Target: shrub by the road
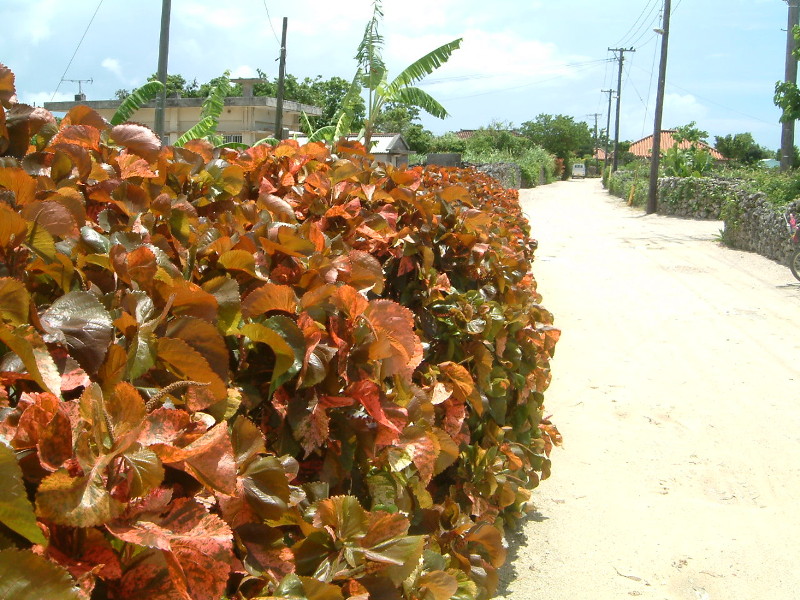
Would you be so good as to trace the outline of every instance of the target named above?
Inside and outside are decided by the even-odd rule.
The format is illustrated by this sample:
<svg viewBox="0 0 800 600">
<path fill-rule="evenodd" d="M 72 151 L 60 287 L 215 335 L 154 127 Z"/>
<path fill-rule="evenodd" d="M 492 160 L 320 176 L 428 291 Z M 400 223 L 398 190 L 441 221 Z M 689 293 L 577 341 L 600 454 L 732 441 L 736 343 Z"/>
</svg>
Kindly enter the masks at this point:
<svg viewBox="0 0 800 600">
<path fill-rule="evenodd" d="M 224 595 L 235 598 L 472 600 L 491 597 L 504 556 L 503 529 L 518 519 L 533 488 L 550 473 L 549 450 L 560 438 L 542 410 L 557 333 L 540 301 L 530 269 L 535 247 L 515 194 L 474 171 L 400 169 L 373 163 L 359 144 L 340 143 L 333 154 L 321 144 L 260 146 L 239 152 L 195 140 L 182 148 L 162 147 L 151 130 L 131 123 L 111 127 L 87 107 L 74 108 L 57 127 L 51 114 L 15 103 L 12 73 L 0 67 L 0 291 L 0 596 L 18 599 L 218 600 Z"/>
</svg>

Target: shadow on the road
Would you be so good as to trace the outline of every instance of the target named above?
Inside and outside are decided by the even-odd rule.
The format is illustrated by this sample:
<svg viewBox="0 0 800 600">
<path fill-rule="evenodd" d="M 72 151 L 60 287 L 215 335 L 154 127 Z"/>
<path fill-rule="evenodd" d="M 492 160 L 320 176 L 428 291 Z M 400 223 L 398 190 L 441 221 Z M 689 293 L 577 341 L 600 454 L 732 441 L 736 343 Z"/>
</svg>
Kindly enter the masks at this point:
<svg viewBox="0 0 800 600">
<path fill-rule="evenodd" d="M 508 585 L 519 577 L 516 568 L 516 560 L 518 556 L 520 548 L 527 547 L 529 540 L 525 533 L 527 524 L 531 521 L 542 523 L 550 518 L 537 510 L 533 510 L 525 515 L 517 524 L 516 528 L 512 530 L 506 529 L 507 554 L 506 561 L 498 571 L 499 580 L 497 594 L 499 596 L 504 596 L 508 591 Z"/>
</svg>

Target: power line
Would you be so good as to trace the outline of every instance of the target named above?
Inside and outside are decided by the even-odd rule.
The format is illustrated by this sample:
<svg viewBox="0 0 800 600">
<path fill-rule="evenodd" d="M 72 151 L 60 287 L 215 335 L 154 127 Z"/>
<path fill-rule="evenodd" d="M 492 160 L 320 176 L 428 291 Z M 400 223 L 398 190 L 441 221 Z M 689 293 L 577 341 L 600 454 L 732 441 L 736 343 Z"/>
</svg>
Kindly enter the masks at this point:
<svg viewBox="0 0 800 600">
<path fill-rule="evenodd" d="M 628 39 L 631 33 L 636 29 L 639 22 L 645 14 L 648 9 L 652 3 L 657 0 L 649 0 L 647 5 L 644 6 L 641 12 L 633 24 L 629 29 L 622 37 L 617 45 L 617 46 L 621 46 L 624 41 Z"/>
<path fill-rule="evenodd" d="M 507 88 L 503 88 L 462 96 L 458 96 L 446 98 L 446 100 L 458 100 L 504 92 L 522 89 L 562 78 L 564 74 L 559 74 L 549 78 L 537 80 L 524 84 Z M 602 62 L 607 62 L 607 58 L 601 61 L 599 60 L 586 63 L 578 63 L 584 65 L 578 68 L 578 71 L 585 71 L 591 68 L 596 64 Z M 424 82 L 419 85 L 423 86 Z"/>
<path fill-rule="evenodd" d="M 623 37 L 624 45 L 635 46 L 638 41 L 649 28 L 649 24 L 652 23 L 652 18 L 653 14 L 658 7 L 658 0 L 651 0 L 645 7 L 637 21 L 626 36 Z M 638 22 L 648 9 L 649 6 L 649 11 L 637 28 L 636 24 Z M 623 47 L 622 42 L 616 46 Z"/>
<path fill-rule="evenodd" d="M 51 103 L 55 98 L 56 94 L 57 94 L 61 84 L 64 80 L 64 78 L 68 71 L 72 63 L 98 12 L 104 0 L 100 0 L 89 22 L 72 55 L 64 72 L 61 77 L 59 82 L 51 98 Z"/>
<path fill-rule="evenodd" d="M 281 44 L 280 40 L 278 37 L 277 33 L 274 28 L 267 4 L 266 0 L 263 0 L 263 4 L 267 15 L 268 22 L 273 33 L 274 38 L 280 47 Z"/>
<path fill-rule="evenodd" d="M 620 119 L 621 105 L 622 77 L 623 72 L 624 56 L 626 52 L 635 52 L 635 48 L 623 48 L 608 48 L 608 51 L 618 53 L 618 57 L 615 57 L 619 64 L 617 86 L 617 98 L 616 107 L 615 130 L 614 155 L 612 165 L 612 172 L 617 171 L 619 154 L 618 150 L 619 142 Z"/>
<path fill-rule="evenodd" d="M 670 88 L 675 88 L 692 95 L 697 98 L 705 101 L 725 109 L 733 113 L 776 127 L 780 127 L 780 124 L 773 121 L 768 121 L 747 113 L 738 110 L 714 100 L 696 93 L 695 91 L 688 89 L 677 84 L 676 84 L 671 80 L 666 84 Z M 632 66 L 646 72 L 648 70 L 633 64 Z"/>
<path fill-rule="evenodd" d="M 647 105 L 645 109 L 645 113 L 643 121 L 642 132 L 641 137 L 644 137 L 644 134 L 647 123 L 647 118 L 649 110 L 649 104 L 651 97 L 652 89 L 653 77 L 655 70 L 655 64 L 658 53 L 658 47 L 656 44 L 654 47 L 653 59 L 651 67 L 650 75 L 650 79 L 648 87 L 647 98 Z"/>
</svg>

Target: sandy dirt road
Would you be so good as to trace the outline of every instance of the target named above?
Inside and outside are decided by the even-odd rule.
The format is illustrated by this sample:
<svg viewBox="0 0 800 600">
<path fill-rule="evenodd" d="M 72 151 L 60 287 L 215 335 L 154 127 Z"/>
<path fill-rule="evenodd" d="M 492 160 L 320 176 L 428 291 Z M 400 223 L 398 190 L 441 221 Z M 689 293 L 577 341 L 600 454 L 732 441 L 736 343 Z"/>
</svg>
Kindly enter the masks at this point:
<svg viewBox="0 0 800 600">
<path fill-rule="evenodd" d="M 603 600 L 607 599 L 766 600 L 800 599 L 800 286 L 787 268 L 756 255 L 728 250 L 716 242 L 722 224 L 645 215 L 604 192 L 598 180 L 566 181 L 521 193 L 521 201 L 540 245 L 533 269 L 545 301 L 563 332 L 553 363 L 554 381 L 546 396 L 547 408 L 566 439 L 563 447 L 553 452 L 553 476 L 533 492 L 537 510 L 512 543 L 512 558 L 501 576 L 501 596 L 510 600 Z"/>
</svg>

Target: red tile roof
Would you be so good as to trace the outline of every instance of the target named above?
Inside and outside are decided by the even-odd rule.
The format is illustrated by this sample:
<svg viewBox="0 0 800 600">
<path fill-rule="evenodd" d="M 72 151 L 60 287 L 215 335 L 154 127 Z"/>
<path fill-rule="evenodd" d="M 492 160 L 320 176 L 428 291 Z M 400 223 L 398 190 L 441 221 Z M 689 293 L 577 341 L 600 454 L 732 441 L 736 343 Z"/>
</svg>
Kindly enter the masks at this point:
<svg viewBox="0 0 800 600">
<path fill-rule="evenodd" d="M 647 158 L 651 156 L 653 144 L 653 134 L 631 144 L 629 152 L 637 156 Z M 662 130 L 660 142 L 662 151 L 665 151 L 675 145 L 675 141 L 673 137 L 675 130 Z M 722 154 L 712 147 L 702 142 L 696 142 L 697 147 L 708 151 L 714 160 L 725 160 Z M 691 142 L 685 141 L 679 144 L 679 148 L 684 149 L 691 147 Z"/>
</svg>

